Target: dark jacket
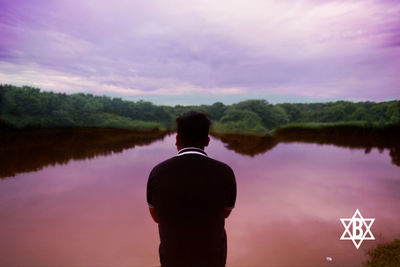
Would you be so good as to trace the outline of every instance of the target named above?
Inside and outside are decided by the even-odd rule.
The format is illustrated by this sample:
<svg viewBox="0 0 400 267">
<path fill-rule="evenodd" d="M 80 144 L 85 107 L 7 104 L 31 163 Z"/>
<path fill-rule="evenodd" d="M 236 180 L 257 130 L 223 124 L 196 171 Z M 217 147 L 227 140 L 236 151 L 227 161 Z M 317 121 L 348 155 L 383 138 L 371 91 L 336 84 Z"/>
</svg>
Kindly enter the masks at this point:
<svg viewBox="0 0 400 267">
<path fill-rule="evenodd" d="M 231 209 L 235 206 L 236 194 L 236 183 L 234 174 L 231 168 L 226 164 L 208 157 L 204 151 L 198 148 L 184 148 L 179 151 L 178 155 L 163 162 L 154 167 L 149 176 L 147 187 L 147 201 L 150 207 L 154 207 L 159 221 L 160 246 L 159 250 L 161 266 L 165 267 L 192 266 L 213 267 L 226 266 L 227 242 L 224 226 L 225 218 L 224 219 L 225 209 Z"/>
</svg>

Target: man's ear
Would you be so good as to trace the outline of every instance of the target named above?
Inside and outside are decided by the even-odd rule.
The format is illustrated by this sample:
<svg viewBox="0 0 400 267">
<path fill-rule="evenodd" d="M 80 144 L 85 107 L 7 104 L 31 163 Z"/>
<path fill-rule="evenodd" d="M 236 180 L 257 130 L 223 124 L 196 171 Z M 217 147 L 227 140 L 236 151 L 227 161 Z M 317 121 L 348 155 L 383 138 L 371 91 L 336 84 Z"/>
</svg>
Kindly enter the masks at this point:
<svg viewBox="0 0 400 267">
<path fill-rule="evenodd" d="M 207 140 L 207 141 L 205 145 L 205 146 L 209 146 L 208 145 L 210 141 L 210 137 L 208 135 Z"/>
</svg>

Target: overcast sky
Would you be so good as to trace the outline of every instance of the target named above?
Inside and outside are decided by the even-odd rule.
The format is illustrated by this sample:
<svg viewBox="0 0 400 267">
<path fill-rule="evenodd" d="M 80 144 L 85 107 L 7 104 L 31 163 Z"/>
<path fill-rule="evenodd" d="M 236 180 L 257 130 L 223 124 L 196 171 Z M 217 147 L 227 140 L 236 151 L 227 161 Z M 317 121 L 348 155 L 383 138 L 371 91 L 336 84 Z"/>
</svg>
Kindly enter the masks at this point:
<svg viewBox="0 0 400 267">
<path fill-rule="evenodd" d="M 218 101 L 232 103 L 247 99 L 263 98 L 273 103 L 290 102 L 310 102 L 342 99 L 355 101 L 364 100 L 380 101 L 400 98 L 400 0 L 278 0 L 274 1 L 262 0 L 212 0 L 208 1 L 186 0 L 135 1 L 125 0 L 0 0 L 0 83 L 19 85 L 28 85 L 59 92 L 86 92 L 98 95 L 116 96 L 133 100 L 144 99 L 159 104 L 209 104 Z"/>
</svg>

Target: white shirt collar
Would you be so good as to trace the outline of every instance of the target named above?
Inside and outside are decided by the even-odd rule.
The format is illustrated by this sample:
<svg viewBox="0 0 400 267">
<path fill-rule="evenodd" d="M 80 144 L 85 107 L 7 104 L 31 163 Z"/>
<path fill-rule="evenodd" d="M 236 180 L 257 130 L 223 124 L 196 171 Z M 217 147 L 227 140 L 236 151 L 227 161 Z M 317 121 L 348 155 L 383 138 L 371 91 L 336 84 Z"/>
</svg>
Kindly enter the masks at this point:
<svg viewBox="0 0 400 267">
<path fill-rule="evenodd" d="M 180 156 L 186 154 L 199 154 L 204 156 L 208 156 L 205 151 L 197 147 L 185 147 L 183 148 L 178 151 L 178 155 L 176 156 Z"/>
</svg>

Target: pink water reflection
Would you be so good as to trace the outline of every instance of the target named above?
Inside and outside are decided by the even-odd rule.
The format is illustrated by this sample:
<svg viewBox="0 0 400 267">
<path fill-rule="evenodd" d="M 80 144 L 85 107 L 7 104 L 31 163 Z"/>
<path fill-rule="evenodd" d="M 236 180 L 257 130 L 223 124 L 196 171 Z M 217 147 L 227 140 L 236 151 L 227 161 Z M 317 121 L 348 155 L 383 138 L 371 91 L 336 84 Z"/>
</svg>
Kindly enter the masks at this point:
<svg viewBox="0 0 400 267">
<path fill-rule="evenodd" d="M 351 216 L 357 207 L 365 217 L 376 217 L 372 230 L 377 240 L 388 241 L 400 237 L 400 229 L 398 207 L 400 203 L 400 176 L 399 168 L 391 164 L 387 150 L 381 154 L 375 150 L 366 156 L 362 150 L 350 150 L 333 146 L 295 143 L 278 145 L 267 153 L 250 158 L 226 149 L 218 140 L 213 139 L 206 151 L 210 156 L 228 163 L 235 170 L 238 186 L 237 206 L 227 221 L 228 243 L 228 266 L 330 266 L 359 265 L 365 257 L 365 250 L 376 245 L 376 241 L 365 241 L 358 251 L 350 241 L 339 241 L 343 228 L 338 218 Z M 158 238 L 157 227 L 150 218 L 145 201 L 145 189 L 148 173 L 155 164 L 176 154 L 173 135 L 147 146 L 136 147 L 119 154 L 82 161 L 73 161 L 63 166 L 48 167 L 38 172 L 23 174 L 0 181 L 0 266 L 154 266 L 158 264 Z M 325 260 L 327 256 L 333 257 L 332 263 Z"/>
</svg>

